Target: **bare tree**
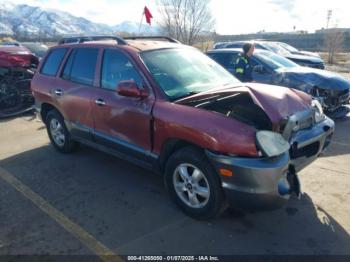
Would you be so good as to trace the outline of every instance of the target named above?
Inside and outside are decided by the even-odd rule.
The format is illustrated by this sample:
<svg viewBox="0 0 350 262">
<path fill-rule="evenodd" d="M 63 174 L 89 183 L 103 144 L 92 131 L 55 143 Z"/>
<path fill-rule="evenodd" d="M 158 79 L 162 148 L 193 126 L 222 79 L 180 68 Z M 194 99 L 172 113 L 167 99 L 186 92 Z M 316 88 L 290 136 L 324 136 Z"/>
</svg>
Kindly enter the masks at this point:
<svg viewBox="0 0 350 262">
<path fill-rule="evenodd" d="M 342 30 L 338 28 L 331 28 L 333 29 L 328 29 L 326 33 L 325 34 L 325 47 L 327 48 L 328 56 L 328 63 L 330 64 L 334 64 L 335 60 L 335 54 L 341 50 L 343 46 L 345 39 L 345 32 Z"/>
<path fill-rule="evenodd" d="M 161 15 L 161 20 L 160 24 L 163 29 L 168 35 L 177 39 L 186 44 L 193 45 L 201 34 L 206 34 L 210 32 L 213 28 L 214 24 L 214 20 L 211 15 L 209 8 L 210 0 L 158 0 L 159 11 Z"/>
</svg>

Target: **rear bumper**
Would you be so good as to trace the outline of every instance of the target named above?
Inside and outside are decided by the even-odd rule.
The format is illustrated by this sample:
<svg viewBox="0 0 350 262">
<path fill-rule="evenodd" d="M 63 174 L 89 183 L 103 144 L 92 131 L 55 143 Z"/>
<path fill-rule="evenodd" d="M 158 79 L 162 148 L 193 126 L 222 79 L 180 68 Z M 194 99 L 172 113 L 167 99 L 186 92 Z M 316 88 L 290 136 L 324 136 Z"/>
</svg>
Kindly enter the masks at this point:
<svg viewBox="0 0 350 262">
<path fill-rule="evenodd" d="M 334 122 L 327 117 L 323 122 L 319 123 L 308 129 L 298 131 L 292 138 L 291 142 L 292 146 L 290 152 L 286 152 L 280 156 L 268 158 L 247 158 L 226 156 L 207 151 L 206 154 L 219 175 L 219 170 L 223 168 L 232 171 L 232 177 L 220 176 L 225 194 L 231 205 L 245 209 L 275 209 L 281 207 L 290 197 L 293 192 L 300 193 L 300 185 L 296 173 L 308 165 L 318 157 L 329 144 L 334 130 Z"/>
</svg>

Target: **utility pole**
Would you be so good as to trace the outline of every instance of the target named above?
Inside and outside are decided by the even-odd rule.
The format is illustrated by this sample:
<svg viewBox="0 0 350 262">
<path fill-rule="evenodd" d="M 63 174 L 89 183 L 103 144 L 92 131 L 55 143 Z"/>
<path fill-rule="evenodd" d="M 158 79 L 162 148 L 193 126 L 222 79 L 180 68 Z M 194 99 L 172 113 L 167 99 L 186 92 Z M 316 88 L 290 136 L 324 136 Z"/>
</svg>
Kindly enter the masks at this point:
<svg viewBox="0 0 350 262">
<path fill-rule="evenodd" d="M 326 29 L 328 29 L 330 20 L 331 20 L 332 16 L 333 10 L 328 10 L 327 15 L 327 22 Z"/>
</svg>

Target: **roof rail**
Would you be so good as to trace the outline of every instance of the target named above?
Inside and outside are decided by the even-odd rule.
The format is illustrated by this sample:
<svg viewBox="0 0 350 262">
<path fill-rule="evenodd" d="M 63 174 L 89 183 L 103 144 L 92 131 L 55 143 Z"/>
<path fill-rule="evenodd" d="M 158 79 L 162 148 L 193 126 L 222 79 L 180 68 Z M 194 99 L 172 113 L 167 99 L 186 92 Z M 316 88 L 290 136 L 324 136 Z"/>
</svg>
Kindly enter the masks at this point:
<svg viewBox="0 0 350 262">
<path fill-rule="evenodd" d="M 103 36 L 77 36 L 62 38 L 58 43 L 59 45 L 66 44 L 72 44 L 77 43 L 75 44 L 93 41 L 112 40 L 118 41 L 117 42 L 118 44 L 123 45 L 127 45 L 127 43 L 123 38 L 116 36 L 107 36 L 109 35 Z"/>
<path fill-rule="evenodd" d="M 173 38 L 165 36 L 129 36 L 131 37 L 126 37 L 123 39 L 128 40 L 143 40 L 141 39 L 148 40 L 146 39 L 153 40 L 164 40 L 172 43 L 176 43 L 181 44 L 181 42 Z"/>
</svg>

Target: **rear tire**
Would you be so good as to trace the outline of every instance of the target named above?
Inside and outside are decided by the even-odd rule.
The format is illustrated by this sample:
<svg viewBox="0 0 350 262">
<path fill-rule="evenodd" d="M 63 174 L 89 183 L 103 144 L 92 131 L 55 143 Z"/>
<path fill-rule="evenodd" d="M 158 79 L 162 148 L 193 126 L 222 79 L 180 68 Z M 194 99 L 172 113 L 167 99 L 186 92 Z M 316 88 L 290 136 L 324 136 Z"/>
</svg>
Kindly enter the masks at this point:
<svg viewBox="0 0 350 262">
<path fill-rule="evenodd" d="M 226 206 L 225 199 L 220 179 L 216 172 L 210 164 L 207 158 L 202 151 L 194 147 L 186 147 L 174 153 L 169 159 L 165 168 L 165 183 L 170 195 L 170 196 L 183 212 L 193 218 L 200 220 L 210 219 L 218 216 L 225 210 Z"/>
<path fill-rule="evenodd" d="M 48 134 L 49 137 L 52 144 L 59 152 L 64 153 L 70 153 L 76 150 L 79 144 L 76 141 L 72 140 L 71 136 L 65 124 L 64 119 L 61 114 L 57 111 L 56 110 L 52 110 L 48 112 L 45 122 Z"/>
</svg>

